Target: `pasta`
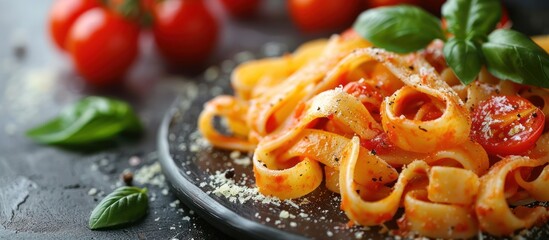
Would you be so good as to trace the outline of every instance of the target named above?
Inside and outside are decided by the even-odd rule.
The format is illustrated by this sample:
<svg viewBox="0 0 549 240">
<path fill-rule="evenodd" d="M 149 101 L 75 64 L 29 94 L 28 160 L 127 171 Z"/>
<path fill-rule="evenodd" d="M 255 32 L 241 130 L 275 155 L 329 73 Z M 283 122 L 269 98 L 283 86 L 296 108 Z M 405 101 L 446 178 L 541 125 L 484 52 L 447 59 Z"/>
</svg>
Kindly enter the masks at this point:
<svg viewBox="0 0 549 240">
<path fill-rule="evenodd" d="M 299 198 L 308 194 L 324 182 L 328 189 L 341 195 L 341 207 L 352 223 L 367 226 L 380 225 L 396 217 L 398 208 L 404 208 L 404 213 L 399 220 L 399 232 L 439 238 L 466 238 L 474 236 L 480 231 L 501 237 L 548 220 L 549 212 L 545 207 L 524 205 L 536 201 L 549 201 L 549 144 L 549 133 L 543 132 L 534 147 L 521 154 L 496 154 L 471 135 L 493 133 L 485 127 L 494 123 L 482 121 L 481 130 L 476 130 L 473 112 L 488 99 L 500 96 L 520 96 L 535 104 L 545 115 L 549 116 L 549 90 L 540 88 L 520 85 L 495 78 L 483 69 L 477 80 L 469 85 L 462 85 L 450 69 L 446 68 L 430 56 L 424 51 L 406 55 L 399 55 L 375 48 L 367 41 L 350 32 L 304 44 L 293 53 L 280 57 L 247 62 L 236 68 L 231 78 L 235 96 L 218 96 L 207 103 L 199 118 L 199 131 L 216 147 L 227 149 L 253 152 L 253 168 L 257 187 L 262 194 L 285 199 Z M 213 125 L 214 117 L 221 117 L 232 135 L 221 134 Z M 515 126 L 508 131 L 510 137 L 516 135 L 522 125 Z M 504 114 L 510 111 L 495 109 L 499 113 Z M 431 45 L 436 51 L 438 42 Z"/>
</svg>

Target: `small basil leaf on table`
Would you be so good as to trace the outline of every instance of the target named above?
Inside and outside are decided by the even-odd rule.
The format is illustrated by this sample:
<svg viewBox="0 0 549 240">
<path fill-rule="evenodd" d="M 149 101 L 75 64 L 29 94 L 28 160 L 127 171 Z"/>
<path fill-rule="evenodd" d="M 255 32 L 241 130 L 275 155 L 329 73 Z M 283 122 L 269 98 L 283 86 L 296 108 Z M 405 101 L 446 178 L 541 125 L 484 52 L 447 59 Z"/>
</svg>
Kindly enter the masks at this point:
<svg viewBox="0 0 549 240">
<path fill-rule="evenodd" d="M 44 124 L 31 129 L 27 132 L 27 136 L 38 142 L 48 144 L 71 145 L 79 145 L 109 140 L 123 133 L 138 133 L 142 131 L 142 126 L 138 118 L 130 106 L 124 102 L 112 99 L 101 97 L 86 97 L 70 107 L 66 109 L 57 117 Z"/>
<path fill-rule="evenodd" d="M 112 227 L 134 222 L 140 219 L 146 214 L 148 207 L 148 201 L 147 190 L 146 188 L 142 189 L 135 187 L 128 187 L 124 186 L 117 189 L 105 197 L 92 212 L 89 221 L 89 228 L 93 230 L 103 228 Z"/>
<path fill-rule="evenodd" d="M 517 31 L 500 29 L 493 32 L 488 36 L 488 41 L 482 45 L 482 51 L 484 55 L 488 71 L 500 79 L 507 79 L 518 83 L 542 87 L 549 88 L 549 54 L 535 43 L 528 37 Z"/>
<path fill-rule="evenodd" d="M 443 5 L 442 14 L 447 23 L 448 31 L 453 34 L 457 39 L 480 40 L 484 40 L 489 33 L 495 28 L 501 17 L 501 5 L 500 0 L 451 0 L 453 1 L 448 1 Z"/>
<path fill-rule="evenodd" d="M 377 8 L 365 11 L 358 18 L 353 27 L 356 32 L 361 36 L 374 44 L 374 45 L 396 53 L 407 53 L 422 49 L 428 45 L 433 39 L 444 39 L 445 37 L 439 21 L 436 17 L 417 7 L 402 5 L 403 6 Z"/>
<path fill-rule="evenodd" d="M 468 84 L 475 80 L 477 76 L 481 69 L 482 64 L 482 60 L 481 49 L 477 48 L 475 44 L 472 41 L 453 38 L 450 38 L 445 44 L 443 48 L 443 53 L 446 61 L 460 81 L 464 84 Z"/>
</svg>

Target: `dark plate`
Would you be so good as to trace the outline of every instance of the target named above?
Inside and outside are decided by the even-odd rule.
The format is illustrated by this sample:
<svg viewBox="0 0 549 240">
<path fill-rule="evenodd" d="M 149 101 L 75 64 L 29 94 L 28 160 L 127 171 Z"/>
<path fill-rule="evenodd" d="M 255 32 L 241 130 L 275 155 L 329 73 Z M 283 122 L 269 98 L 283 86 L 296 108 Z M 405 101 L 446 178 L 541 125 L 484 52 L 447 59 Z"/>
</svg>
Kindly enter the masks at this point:
<svg viewBox="0 0 549 240">
<path fill-rule="evenodd" d="M 158 137 L 160 161 L 164 174 L 181 200 L 209 222 L 228 234 L 236 238 L 271 239 L 327 238 L 340 239 L 347 239 L 359 237 L 377 239 L 386 238 L 387 234 L 379 234 L 380 228 L 347 227 L 348 219 L 340 209 L 340 196 L 329 191 L 322 185 L 317 190 L 303 198 L 288 201 L 265 203 L 260 200 L 247 200 L 244 204 L 239 201 L 238 197 L 233 201 L 225 196 L 212 193 L 216 188 L 209 184 L 215 181 L 209 178 L 215 175 L 217 170 L 222 177 L 225 171 L 234 167 L 235 175 L 233 179 L 241 186 L 253 192 L 254 188 L 252 165 L 245 166 L 237 164 L 229 157 L 231 152 L 217 149 L 201 144 L 199 135 L 197 131 L 197 119 L 205 102 L 221 92 L 230 93 L 229 80 L 229 70 L 225 69 L 215 81 L 208 82 L 202 77 L 195 83 L 189 83 L 186 91 L 174 103 L 162 122 Z M 286 218 L 284 210 L 289 213 Z M 222 184 L 214 184 L 217 188 Z"/>
<path fill-rule="evenodd" d="M 291 201 L 264 203 L 260 200 L 249 199 L 242 204 L 237 197 L 231 200 L 230 196 L 218 195 L 212 192 L 223 184 L 214 182 L 220 179 L 213 176 L 224 176 L 228 169 L 234 168 L 234 179 L 240 189 L 244 188 L 253 193 L 254 185 L 252 166 L 239 165 L 230 157 L 231 152 L 213 148 L 204 144 L 197 131 L 197 119 L 206 101 L 221 93 L 231 94 L 229 84 L 229 65 L 226 61 L 224 72 L 217 68 L 221 74 L 213 81 L 207 81 L 202 77 L 196 82 L 186 82 L 186 91 L 174 103 L 162 122 L 158 138 L 160 162 L 164 173 L 179 198 L 202 217 L 222 231 L 236 238 L 269 239 L 297 239 L 304 238 L 327 239 L 386 239 L 392 237 L 380 228 L 347 227 L 348 219 L 340 209 L 340 196 L 325 189 L 323 183 L 317 190 L 303 198 Z M 520 234 L 528 239 L 549 239 L 549 224 Z M 387 224 L 390 230 L 397 228 L 394 221 Z M 257 194 L 245 194 L 239 197 L 260 196 Z M 217 72 L 210 69 L 206 75 Z M 492 236 L 483 239 L 494 239 Z"/>
</svg>

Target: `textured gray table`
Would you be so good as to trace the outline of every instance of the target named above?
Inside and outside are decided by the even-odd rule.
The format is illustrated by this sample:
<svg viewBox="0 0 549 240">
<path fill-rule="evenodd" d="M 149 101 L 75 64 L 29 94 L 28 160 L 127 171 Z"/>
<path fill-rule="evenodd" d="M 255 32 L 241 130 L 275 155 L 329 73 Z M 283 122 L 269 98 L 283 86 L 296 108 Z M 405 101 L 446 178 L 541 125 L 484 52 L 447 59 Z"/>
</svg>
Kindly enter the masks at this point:
<svg viewBox="0 0 549 240">
<path fill-rule="evenodd" d="M 150 211 L 144 219 L 133 226 L 117 230 L 91 231 L 86 227 L 90 212 L 102 197 L 120 184 L 119 176 L 126 168 L 133 172 L 156 164 L 156 135 L 159 122 L 172 101 L 186 86 L 201 78 L 166 69 L 152 47 L 150 37 L 143 37 L 141 56 L 129 76 L 129 82 L 125 88 L 102 91 L 86 88 L 74 73 L 66 56 L 54 48 L 46 31 L 47 12 L 52 0 L 0 0 L 0 239 L 173 239 L 204 239 L 229 238 L 198 217 L 177 200 L 162 181 L 136 185 L 149 187 L 151 197 Z M 24 137 L 25 130 L 54 116 L 65 106 L 86 95 L 98 95 L 115 96 L 131 102 L 136 109 L 146 125 L 146 132 L 142 139 L 115 148 L 93 153 L 80 153 L 36 144 Z M 260 17 L 251 22 L 236 22 L 228 20 L 215 5 L 214 10 L 223 21 L 222 36 L 219 47 L 209 63 L 218 64 L 244 50 L 260 51 L 267 42 L 284 43 L 288 49 L 292 49 L 304 40 L 317 37 L 299 35 L 289 22 L 281 1 L 274 0 L 265 2 Z M 15 54 L 17 47 L 24 48 L 22 58 Z M 161 179 L 161 175 L 156 175 L 155 180 Z"/>
<path fill-rule="evenodd" d="M 102 91 L 86 88 L 74 73 L 67 56 L 55 49 L 46 30 L 47 13 L 52 0 L 24 0 L 16 1 L 0 0 L 0 239 L 126 239 L 204 239 L 229 238 L 195 215 L 169 191 L 167 183 L 155 182 L 135 185 L 148 187 L 150 192 L 150 211 L 143 220 L 132 226 L 118 230 L 92 231 L 86 228 L 90 212 L 102 197 L 121 183 L 119 176 L 126 168 L 133 172 L 153 165 L 156 161 L 156 136 L 159 123 L 165 111 L 181 90 L 201 78 L 167 69 L 153 48 L 150 36 L 143 36 L 141 56 L 129 76 L 129 82 L 125 88 Z M 86 95 L 97 95 L 114 96 L 131 102 L 146 125 L 146 133 L 140 140 L 114 148 L 92 153 L 83 153 L 35 144 L 24 136 L 25 130 L 54 116 L 64 107 Z M 245 49 L 260 50 L 265 43 L 271 41 L 285 43 L 288 48 L 294 47 L 302 40 L 291 26 L 279 1 L 270 1 L 264 5 L 258 22 L 237 22 L 229 20 L 209 1 L 222 20 L 222 39 L 210 64 L 219 63 Z M 18 56 L 16 48 L 24 49 L 23 54 Z M 158 174 L 154 180 L 163 178 Z"/>
</svg>

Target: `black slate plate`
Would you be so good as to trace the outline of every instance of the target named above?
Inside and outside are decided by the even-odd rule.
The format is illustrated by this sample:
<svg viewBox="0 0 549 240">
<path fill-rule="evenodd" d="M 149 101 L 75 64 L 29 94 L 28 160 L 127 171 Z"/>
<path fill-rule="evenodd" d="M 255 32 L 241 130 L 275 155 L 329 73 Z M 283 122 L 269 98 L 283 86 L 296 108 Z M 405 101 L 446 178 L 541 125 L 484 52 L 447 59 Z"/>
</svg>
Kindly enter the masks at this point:
<svg viewBox="0 0 549 240">
<path fill-rule="evenodd" d="M 390 236 L 386 234 L 379 234 L 380 228 L 347 227 L 348 219 L 340 209 L 340 197 L 326 189 L 323 184 L 315 191 L 304 198 L 287 201 L 271 203 L 262 203 L 262 200 L 249 200 L 244 203 L 240 203 L 238 198 L 233 201 L 225 196 L 212 193 L 216 188 L 209 184 L 214 181 L 211 177 L 219 170 L 219 175 L 223 175 L 229 169 L 234 168 L 235 175 L 234 180 L 249 190 L 254 188 L 253 172 L 251 164 L 247 166 L 237 164 L 229 157 L 232 152 L 202 146 L 197 129 L 197 119 L 206 101 L 221 93 L 231 94 L 229 84 L 230 64 L 224 62 L 225 67 L 215 68 L 206 71 L 206 75 L 216 71 L 220 74 L 215 80 L 207 81 L 204 76 L 193 82 L 186 82 L 187 90 L 174 103 L 164 118 L 159 131 L 158 142 L 160 161 L 164 174 L 181 200 L 209 222 L 221 230 L 236 238 L 271 239 L 295 239 L 308 238 L 323 239 L 327 238 L 340 239 L 347 239 L 361 237 L 365 239 L 383 239 Z M 287 218 L 284 211 L 288 211 Z M 214 184 L 218 187 L 222 184 Z"/>
<path fill-rule="evenodd" d="M 323 239 L 394 239 L 379 227 L 347 227 L 348 219 L 340 209 L 340 196 L 325 189 L 323 183 L 317 190 L 303 198 L 290 202 L 270 203 L 263 203 L 259 200 L 248 200 L 244 203 L 240 203 L 238 198 L 232 199 L 211 192 L 223 184 L 213 184 L 215 175 L 224 176 L 228 169 L 234 168 L 234 179 L 239 187 L 246 186 L 248 190 L 253 189 L 254 184 L 252 166 L 244 166 L 237 164 L 230 158 L 231 152 L 217 149 L 204 145 L 197 131 L 197 119 L 206 101 L 221 93 L 232 94 L 229 85 L 230 66 L 235 66 L 225 61 L 225 68 L 213 68 L 207 71 L 205 77 L 198 78 L 196 82 L 186 82 L 186 90 L 174 103 L 164 118 L 159 131 L 158 140 L 158 149 L 163 172 L 178 196 L 184 203 L 217 228 L 236 238 L 263 239 L 302 239 L 306 238 Z M 549 239 L 549 224 L 520 234 L 525 239 Z M 396 229 L 396 222 L 389 222 L 386 226 L 390 229 Z M 206 81 L 212 73 L 219 73 L 215 80 Z M 485 235 L 481 239 L 497 239 Z M 286 218 L 284 211 L 288 211 Z"/>
</svg>

